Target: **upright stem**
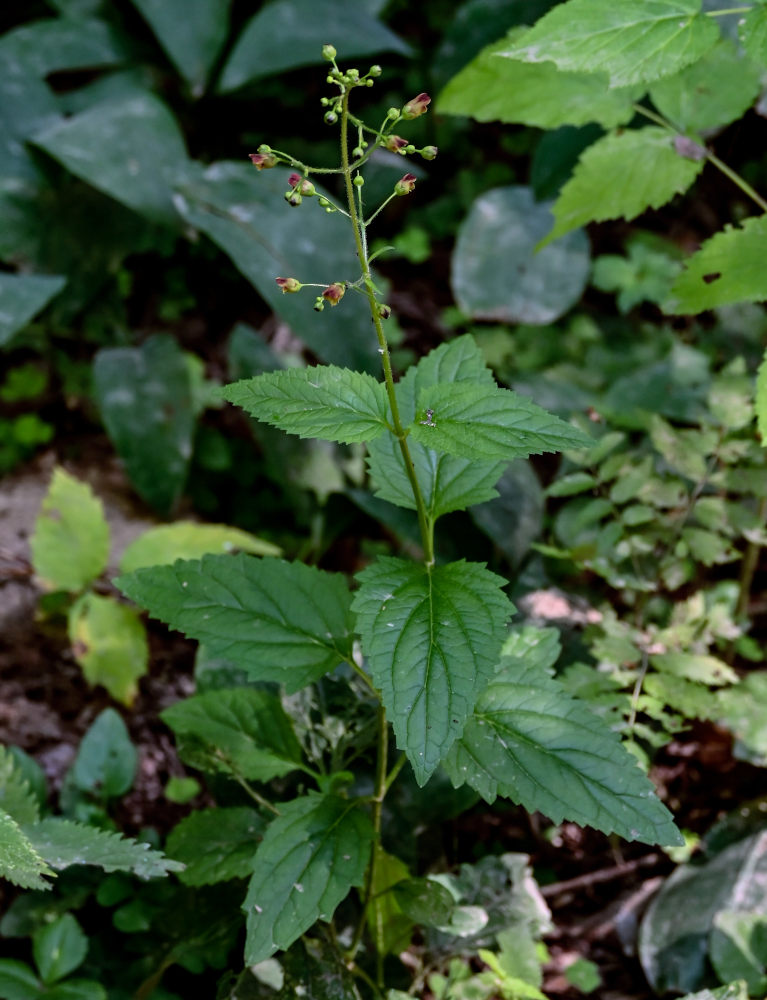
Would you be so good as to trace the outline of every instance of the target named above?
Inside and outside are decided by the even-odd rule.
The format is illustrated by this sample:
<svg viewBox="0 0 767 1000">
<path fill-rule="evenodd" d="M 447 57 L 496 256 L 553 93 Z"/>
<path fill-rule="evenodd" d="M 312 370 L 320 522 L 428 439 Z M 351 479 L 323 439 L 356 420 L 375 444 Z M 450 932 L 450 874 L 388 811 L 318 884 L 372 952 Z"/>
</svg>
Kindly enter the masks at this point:
<svg viewBox="0 0 767 1000">
<path fill-rule="evenodd" d="M 346 189 L 348 208 L 353 227 L 356 249 L 362 271 L 364 289 L 368 300 L 381 354 L 386 390 L 391 410 L 393 427 L 401 452 L 415 501 L 426 567 L 434 566 L 433 525 L 428 515 L 407 442 L 407 433 L 402 424 L 395 392 L 393 374 L 389 349 L 378 308 L 367 254 L 365 230 L 357 209 L 348 150 L 349 90 L 343 94 L 343 104 L 340 124 L 342 168 Z"/>
</svg>

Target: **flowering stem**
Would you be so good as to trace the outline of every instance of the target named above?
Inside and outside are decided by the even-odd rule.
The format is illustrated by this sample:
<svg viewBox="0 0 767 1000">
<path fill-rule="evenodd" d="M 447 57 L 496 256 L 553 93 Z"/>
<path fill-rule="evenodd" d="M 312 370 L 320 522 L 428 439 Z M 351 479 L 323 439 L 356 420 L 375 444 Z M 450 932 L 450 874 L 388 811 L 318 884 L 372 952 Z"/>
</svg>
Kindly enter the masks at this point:
<svg viewBox="0 0 767 1000">
<path fill-rule="evenodd" d="M 353 230 L 357 253 L 361 266 L 364 289 L 368 300 L 382 358 L 385 386 L 391 410 L 394 433 L 397 438 L 415 501 L 426 566 L 430 568 L 434 565 L 433 524 L 428 515 L 407 442 L 407 432 L 403 426 L 396 397 L 389 349 L 378 308 L 367 254 L 365 224 L 360 218 L 357 208 L 348 147 L 348 128 L 349 114 L 348 110 L 349 90 L 344 92 L 340 126 L 342 167 L 345 182 L 348 208 Z"/>
</svg>

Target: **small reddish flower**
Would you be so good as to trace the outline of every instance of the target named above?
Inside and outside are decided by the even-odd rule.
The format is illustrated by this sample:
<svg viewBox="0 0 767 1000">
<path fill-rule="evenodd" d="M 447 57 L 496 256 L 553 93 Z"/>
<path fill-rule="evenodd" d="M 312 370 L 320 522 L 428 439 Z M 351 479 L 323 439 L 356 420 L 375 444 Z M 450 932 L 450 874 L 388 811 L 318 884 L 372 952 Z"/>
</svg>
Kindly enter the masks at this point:
<svg viewBox="0 0 767 1000">
<path fill-rule="evenodd" d="M 384 303 L 378 304 L 378 314 L 380 318 L 384 319 L 388 319 L 391 315 L 392 311 L 390 306 Z"/>
<path fill-rule="evenodd" d="M 279 277 L 275 279 L 278 286 L 284 294 L 287 293 L 294 293 L 299 291 L 303 286 L 296 278 L 292 277 L 284 278 L 286 277 Z"/>
<path fill-rule="evenodd" d="M 289 177 L 288 182 L 291 187 L 303 196 L 311 196 L 316 193 L 314 185 L 307 179 L 296 173 L 292 173 Z"/>
<path fill-rule="evenodd" d="M 412 119 L 418 117 L 426 112 L 431 100 L 430 96 L 426 93 L 422 93 L 406 103 L 402 109 L 402 117 L 406 119 Z"/>
<path fill-rule="evenodd" d="M 332 306 L 336 306 L 345 294 L 345 287 L 342 283 L 334 282 L 322 291 L 322 298 Z"/>
<path fill-rule="evenodd" d="M 277 162 L 277 158 L 273 153 L 269 152 L 270 153 L 259 153 L 249 154 L 251 161 L 258 171 L 276 166 Z"/>
<path fill-rule="evenodd" d="M 396 135 L 389 135 L 385 141 L 385 147 L 392 152 L 399 153 L 408 145 L 408 140 Z"/>
<path fill-rule="evenodd" d="M 395 185 L 394 191 L 397 195 L 402 196 L 411 193 L 414 189 L 417 177 L 411 173 L 406 173 Z"/>
</svg>

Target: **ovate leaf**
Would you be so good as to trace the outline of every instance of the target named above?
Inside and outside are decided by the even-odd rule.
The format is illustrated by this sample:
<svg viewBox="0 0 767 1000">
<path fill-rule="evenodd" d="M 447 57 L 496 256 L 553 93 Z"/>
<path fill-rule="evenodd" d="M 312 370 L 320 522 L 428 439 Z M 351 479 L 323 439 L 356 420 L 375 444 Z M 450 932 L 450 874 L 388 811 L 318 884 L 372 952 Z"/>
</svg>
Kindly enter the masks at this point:
<svg viewBox="0 0 767 1000">
<path fill-rule="evenodd" d="M 505 623 L 514 609 L 500 589 L 506 582 L 479 564 L 459 562 L 431 568 L 388 557 L 379 559 L 356 576 L 361 585 L 353 604 L 373 680 L 380 691 L 400 747 L 408 756 L 419 784 L 423 786 L 461 733 L 478 695 L 490 679 L 505 632 Z"/>
<path fill-rule="evenodd" d="M 520 31 L 516 29 L 505 38 L 487 47 L 447 84 L 437 100 L 437 110 L 441 113 L 467 115 L 479 121 L 498 121 L 550 129 L 565 125 L 579 126 L 596 121 L 606 129 L 627 123 L 634 116 L 633 101 L 636 95 L 629 89 L 609 89 L 607 74 L 562 72 L 552 62 L 528 63 L 499 57 L 519 37 Z"/>
<path fill-rule="evenodd" d="M 108 433 L 127 469 L 128 474 L 138 493 L 162 513 L 168 513 L 178 498 L 183 488 L 191 455 L 195 416 L 195 406 L 188 364 L 178 344 L 170 335 L 155 335 L 136 348 L 108 348 L 97 352 L 93 368 L 95 395 Z"/>
<path fill-rule="evenodd" d="M 32 969 L 25 963 L 17 960 L 4 958 L 0 960 L 0 994 L 10 1000 L 37 1000 L 40 996 L 40 982 Z"/>
<path fill-rule="evenodd" d="M 0 347 L 5 346 L 17 332 L 25 326 L 66 285 L 66 277 L 56 276 L 0 273 Z"/>
<path fill-rule="evenodd" d="M 443 384 L 425 388 L 419 396 L 416 420 L 409 428 L 411 439 L 436 450 L 463 457 L 507 461 L 545 452 L 560 451 L 570 448 L 588 448 L 592 442 L 586 434 L 538 406 L 526 397 L 497 386 Z"/>
<path fill-rule="evenodd" d="M 69 774 L 77 788 L 103 800 L 122 796 L 130 790 L 135 779 L 138 762 L 138 753 L 131 740 L 126 726 L 119 714 L 113 709 L 107 708 L 100 713 L 91 725 L 82 740 L 75 761 Z"/>
<path fill-rule="evenodd" d="M 345 59 L 383 51 L 408 52 L 408 46 L 380 22 L 369 14 L 363 3 L 348 4 L 343 0 L 324 0 L 321 6 L 310 0 L 278 0 L 262 8 L 245 26 L 224 68 L 218 90 L 225 92 L 234 90 L 253 80 L 289 69 L 321 62 L 321 46 L 330 40 Z"/>
<path fill-rule="evenodd" d="M 47 587 L 75 592 L 83 589 L 105 570 L 109 553 L 109 530 L 101 503 L 87 483 L 78 480 L 59 467 L 54 470 L 50 487 L 43 501 L 30 544 L 34 569 Z"/>
<path fill-rule="evenodd" d="M 767 909 L 761 913 L 745 913 L 723 910 L 716 915 L 710 939 L 710 955 L 712 964 L 721 982 L 745 979 L 750 996 L 763 996 L 767 990 Z"/>
<path fill-rule="evenodd" d="M 280 555 L 281 551 L 277 546 L 240 529 L 225 525 L 199 523 L 188 521 L 176 521 L 171 524 L 157 526 L 149 529 L 127 546 L 120 561 L 120 572 L 129 573 L 144 567 L 172 563 L 179 559 L 195 559 L 207 554 L 227 553 L 239 550 L 256 555 Z"/>
<path fill-rule="evenodd" d="M 15 820 L 5 812 L 0 809 L 0 876 L 25 889 L 50 890 L 50 884 L 42 876 L 46 875 L 51 876 L 55 874 Z"/>
<path fill-rule="evenodd" d="M 545 245 L 571 230 L 590 222 L 616 218 L 632 219 L 647 209 L 660 207 L 674 196 L 687 190 L 700 172 L 705 161 L 686 157 L 677 151 L 673 136 L 660 127 L 650 127 L 609 134 L 588 147 L 581 156 L 572 178 L 564 186 L 553 208 L 555 226 L 540 245 Z"/>
<path fill-rule="evenodd" d="M 632 840 L 669 845 L 683 842 L 669 812 L 654 795 L 653 787 L 632 756 L 622 746 L 617 735 L 584 704 L 572 699 L 544 669 L 515 661 L 510 669 L 502 669 L 481 696 L 461 738 L 454 746 L 444 764 L 456 788 L 466 782 L 491 803 L 501 794 L 530 811 L 541 811 L 557 824 L 566 819 Z"/>
<path fill-rule="evenodd" d="M 135 609 L 118 602 L 111 597 L 89 592 L 72 605 L 68 617 L 68 629 L 73 651 L 87 681 L 92 685 L 102 684 L 115 699 L 126 705 L 131 705 L 138 691 L 137 681 L 148 672 L 149 650 L 145 629 Z"/>
<path fill-rule="evenodd" d="M 409 946 L 411 940 L 414 922 L 402 910 L 392 890 L 393 886 L 410 878 L 410 873 L 406 865 L 399 859 L 383 850 L 379 843 L 375 845 L 375 865 L 371 887 L 371 896 L 365 913 L 370 934 L 375 944 L 376 950 L 383 954 L 398 954 Z"/>
<path fill-rule="evenodd" d="M 34 934 L 33 941 L 35 963 L 44 982 L 48 987 L 79 967 L 85 958 L 88 948 L 88 939 L 74 916 L 70 913 L 64 913 L 52 922 L 44 925 Z"/>
<path fill-rule="evenodd" d="M 183 742 L 199 748 L 195 756 L 202 755 L 205 761 L 224 770 L 233 770 L 250 780 L 265 781 L 289 773 L 302 763 L 302 753 L 290 720 L 284 711 L 279 698 L 268 692 L 251 688 L 236 688 L 212 691 L 179 701 L 161 713 L 163 720 Z"/>
<path fill-rule="evenodd" d="M 127 61 L 128 53 L 120 35 L 112 26 L 97 18 L 82 20 L 65 17 L 33 20 L 6 33 L 0 40 L 0 51 L 18 62 L 29 74 L 44 78 L 55 72 L 108 66 Z"/>
<path fill-rule="evenodd" d="M 494 498 L 497 494 L 493 487 L 502 474 L 504 464 L 494 461 L 471 460 L 438 453 L 414 441 L 408 445 L 428 514 L 434 518 L 453 510 Z M 474 340 L 468 335 L 439 346 L 410 369 L 395 387 L 400 414 L 405 427 L 415 419 L 417 397 L 424 388 L 441 382 L 472 383 L 494 386 L 495 381 Z M 378 496 L 400 506 L 415 510 L 415 503 L 399 445 L 392 435 L 383 435 L 369 444 L 369 467 L 376 484 Z"/>
<path fill-rule="evenodd" d="M 35 824 L 25 826 L 24 831 L 34 849 L 51 868 L 59 870 L 75 864 L 98 866 L 107 872 L 128 871 L 142 878 L 161 876 L 183 869 L 181 863 L 167 858 L 144 843 L 93 827 L 63 819 L 52 817 Z"/>
<path fill-rule="evenodd" d="M 253 858 L 266 825 L 259 812 L 246 807 L 230 807 L 197 811 L 184 818 L 170 833 L 166 845 L 166 853 L 187 866 L 178 878 L 186 885 L 199 886 L 250 876 L 253 869 Z"/>
<path fill-rule="evenodd" d="M 227 39 L 229 24 L 229 8 L 232 0 L 196 0 L 191 4 L 184 0 L 132 0 L 151 27 L 169 58 L 189 84 L 195 97 L 202 94 L 210 71 Z"/>
<path fill-rule="evenodd" d="M 373 828 L 369 819 L 354 802 L 334 796 L 322 796 L 312 793 L 280 806 L 280 816 L 271 823 L 253 860 L 253 874 L 243 908 L 247 916 L 246 964 L 253 965 L 271 956 L 279 949 L 286 949 L 318 919 L 327 921 L 351 887 L 362 885 L 373 839 Z"/>
<path fill-rule="evenodd" d="M 514 45 L 507 49 L 505 55 L 531 62 L 553 62 L 562 70 L 608 73 L 612 87 L 652 81 L 671 74 L 695 61 L 716 43 L 720 36 L 714 20 L 701 13 L 701 0 L 625 0 L 610 5 L 601 0 L 570 0 L 556 6 Z"/>
<path fill-rule="evenodd" d="M 343 577 L 301 564 L 240 554 L 233 556 L 206 556 L 201 560 L 177 562 L 173 565 L 141 569 L 116 581 L 128 597 L 149 610 L 150 614 L 205 644 L 209 652 L 242 666 L 253 679 L 280 681 L 292 692 L 316 679 L 352 655 L 352 621 L 349 610 L 350 596 Z"/>
<path fill-rule="evenodd" d="M 266 373 L 225 387 L 221 394 L 231 402 L 242 407 L 252 416 L 289 433 L 343 443 L 371 441 L 387 428 L 387 403 L 385 385 L 370 375 L 333 366 L 316 366 L 307 368 Z"/>
<path fill-rule="evenodd" d="M 767 7 L 763 4 L 758 4 L 739 19 L 739 35 L 740 41 L 746 53 L 760 66 L 767 66 Z"/>
<path fill-rule="evenodd" d="M 559 318 L 579 300 L 586 285 L 590 268 L 589 245 L 584 232 L 574 233 L 539 252 L 537 247 L 549 231 L 552 223 L 551 202 L 536 202 L 530 187 L 515 186 L 495 189 L 485 192 L 476 199 L 460 227 L 451 263 L 451 282 L 456 299 L 462 311 L 474 318 L 546 325 Z"/>
<path fill-rule="evenodd" d="M 740 301 L 757 302 L 767 300 L 767 273 L 764 266 L 764 260 L 767 253 L 767 216 L 763 215 L 748 219 L 738 228 L 729 225 L 703 244 L 700 250 L 690 258 L 684 271 L 677 279 L 671 290 L 671 302 L 665 307 L 669 313 L 695 313 Z"/>
</svg>

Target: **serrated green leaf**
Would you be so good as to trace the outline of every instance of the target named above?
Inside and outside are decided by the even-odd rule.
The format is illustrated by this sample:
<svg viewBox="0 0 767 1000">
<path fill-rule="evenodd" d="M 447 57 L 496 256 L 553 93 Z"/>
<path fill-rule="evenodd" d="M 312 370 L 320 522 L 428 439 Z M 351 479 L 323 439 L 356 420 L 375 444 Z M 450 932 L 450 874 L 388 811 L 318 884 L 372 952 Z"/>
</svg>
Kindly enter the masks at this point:
<svg viewBox="0 0 767 1000">
<path fill-rule="evenodd" d="M 553 62 L 562 70 L 608 73 L 612 87 L 649 82 L 671 74 L 698 59 L 717 42 L 720 36 L 714 20 L 702 14 L 700 0 L 623 0 L 613 5 L 600 0 L 570 0 L 556 6 L 514 45 L 505 51 L 507 56 L 531 62 Z"/>
<path fill-rule="evenodd" d="M 225 387 L 221 392 L 224 398 L 246 410 L 251 416 L 303 438 L 312 437 L 343 443 L 364 442 L 374 439 L 388 427 L 388 406 L 384 384 L 367 374 L 333 366 L 315 366 L 309 368 L 270 372 Z"/>
<path fill-rule="evenodd" d="M 88 948 L 88 939 L 74 916 L 70 913 L 65 913 L 52 922 L 44 925 L 36 932 L 33 938 L 34 958 L 41 977 L 46 986 L 50 986 L 78 968 L 85 958 Z"/>
<path fill-rule="evenodd" d="M 671 290 L 671 301 L 664 305 L 666 313 L 695 313 L 736 302 L 759 302 L 767 299 L 767 274 L 763 264 L 767 250 L 767 215 L 747 219 L 739 228 L 729 225 L 703 244 L 700 250 L 690 258 L 685 269 L 677 279 Z"/>
<path fill-rule="evenodd" d="M 240 529 L 220 524 L 206 524 L 187 521 L 176 521 L 171 524 L 157 526 L 149 529 L 127 546 L 120 561 L 121 573 L 130 573 L 145 567 L 171 564 L 180 559 L 196 559 L 208 554 L 220 554 L 240 550 L 255 555 L 280 555 L 282 550 L 277 546 Z"/>
<path fill-rule="evenodd" d="M 201 560 L 176 562 L 173 566 L 147 567 L 115 581 L 125 594 L 167 624 L 206 644 L 209 652 L 230 660 L 244 668 L 253 679 L 278 681 L 294 692 L 352 656 L 352 621 L 349 609 L 351 598 L 342 575 L 329 573 L 298 563 L 239 554 L 234 556 L 204 556 Z"/>
<path fill-rule="evenodd" d="M 66 278 L 62 276 L 0 273 L 0 347 L 4 347 L 19 330 L 23 329 L 30 320 L 47 305 L 50 300 L 61 291 L 66 283 Z"/>
<path fill-rule="evenodd" d="M 126 705 L 131 705 L 138 691 L 137 681 L 148 672 L 149 650 L 145 629 L 136 609 L 117 602 L 114 598 L 90 592 L 84 595 L 71 607 L 68 617 L 68 632 L 74 654 L 88 683 L 94 686 L 101 684 L 117 700 Z"/>
<path fill-rule="evenodd" d="M 35 135 L 34 142 L 81 179 L 152 221 L 177 229 L 180 221 L 173 204 L 172 185 L 185 171 L 188 162 L 183 136 L 175 118 L 166 105 L 151 93 L 134 94 L 124 97 L 116 97 L 97 104 L 69 118 L 63 118 Z"/>
<path fill-rule="evenodd" d="M 156 335 L 147 339 L 140 347 L 102 349 L 96 355 L 93 367 L 93 378 L 96 399 L 109 436 L 126 466 L 131 481 L 140 495 L 162 513 L 168 513 L 178 499 L 185 483 L 192 447 L 195 419 L 195 408 L 189 369 L 184 355 L 175 339 L 168 335 Z"/>
<path fill-rule="evenodd" d="M 362 3 L 350 5 L 343 0 L 325 0 L 320 7 L 312 0 L 278 0 L 260 10 L 245 26 L 223 70 L 218 89 L 222 92 L 229 92 L 262 77 L 301 66 L 321 63 L 321 46 L 328 42 L 328 31 L 331 24 L 332 42 L 345 59 L 385 51 L 408 53 L 409 47 L 367 11 Z"/>
<path fill-rule="evenodd" d="M 362 885 L 374 836 L 371 822 L 354 801 L 311 793 L 280 806 L 281 815 L 270 824 L 253 861 L 253 873 L 243 908 L 247 917 L 246 964 L 253 965 L 288 947 L 317 920 L 329 921 L 336 907 L 352 887 Z"/>
<path fill-rule="evenodd" d="M 650 127 L 609 134 L 588 147 L 581 156 L 572 177 L 564 186 L 553 208 L 555 226 L 540 245 L 544 246 L 569 231 L 590 222 L 616 218 L 632 219 L 649 208 L 656 208 L 688 189 L 702 169 L 705 160 L 688 158 L 676 150 L 673 136 L 660 127 Z M 605 178 L 611 178 L 608 186 Z"/>
<path fill-rule="evenodd" d="M 500 589 L 506 582 L 479 564 L 459 562 L 431 568 L 384 556 L 356 576 L 361 585 L 352 604 L 373 679 L 380 691 L 400 747 L 408 756 L 419 784 L 423 786 L 461 733 L 476 700 L 492 674 L 504 635 L 506 621 L 514 609 Z"/>
<path fill-rule="evenodd" d="M 33 848 L 52 869 L 60 870 L 74 864 L 91 865 L 102 868 L 105 872 L 128 871 L 142 878 L 155 877 L 182 870 L 181 863 L 167 858 L 158 851 L 150 849 L 149 845 L 80 823 L 54 817 L 49 817 L 35 824 L 26 825 L 23 830 Z"/>
<path fill-rule="evenodd" d="M 541 811 L 556 823 L 566 819 L 632 840 L 669 845 L 683 842 L 669 812 L 654 795 L 652 785 L 608 726 L 581 703 L 571 698 L 559 683 L 538 667 L 520 666 L 517 661 L 512 670 L 501 671 L 481 695 L 461 739 L 455 743 L 444 765 L 456 787 L 468 782 L 490 803 L 500 794 L 531 811 Z"/>
<path fill-rule="evenodd" d="M 754 64 L 740 56 L 732 42 L 723 39 L 700 59 L 680 72 L 655 83 L 649 90 L 652 101 L 661 113 L 678 128 L 686 132 L 697 133 L 720 128 L 741 117 L 757 98 L 760 87 L 760 72 Z"/>
<path fill-rule="evenodd" d="M 268 692 L 251 688 L 235 688 L 212 691 L 179 701 L 162 712 L 161 717 L 178 737 L 204 746 L 210 759 L 214 764 L 219 757 L 221 770 L 234 770 L 249 780 L 267 781 L 295 770 L 302 763 L 302 752 L 289 718 L 284 711 L 278 697 Z"/>
<path fill-rule="evenodd" d="M 10 816 L 16 823 L 21 824 L 36 822 L 39 817 L 39 805 L 36 797 L 13 755 L 6 747 L 0 745 L 0 810 Z"/>
<path fill-rule="evenodd" d="M 425 446 L 461 457 L 509 461 L 535 454 L 590 447 L 592 440 L 584 432 L 542 409 L 526 397 L 496 386 L 442 384 L 425 388 L 419 395 L 415 422 L 409 428 L 410 437 Z"/>
<path fill-rule="evenodd" d="M 762 67 L 767 66 L 767 6 L 761 4 L 748 11 L 739 21 L 738 33 L 740 41 L 747 55 Z"/>
<path fill-rule="evenodd" d="M 165 52 L 190 86 L 194 96 L 200 96 L 204 91 L 208 76 L 227 39 L 229 27 L 229 10 L 232 0 L 196 0 L 191 5 L 184 0 L 132 0 L 151 27 Z"/>
<path fill-rule="evenodd" d="M 530 187 L 512 186 L 492 189 L 476 198 L 460 227 L 451 263 L 451 283 L 455 297 L 462 311 L 476 319 L 546 325 L 556 320 L 576 304 L 585 289 L 590 269 L 589 243 L 584 232 L 575 232 L 539 252 L 539 245 L 552 226 L 551 202 L 537 202 Z"/>
<path fill-rule="evenodd" d="M 25 889 L 46 890 L 51 888 L 51 884 L 44 879 L 43 875 L 53 876 L 55 874 L 48 865 L 45 858 L 38 852 L 20 825 L 7 813 L 0 809 L 0 876 Z"/>
<path fill-rule="evenodd" d="M 446 85 L 437 99 L 436 108 L 439 113 L 467 115 L 481 122 L 498 121 L 550 129 L 565 125 L 579 126 L 596 121 L 606 129 L 627 123 L 634 115 L 633 102 L 639 94 L 632 90 L 610 89 L 606 74 L 561 72 L 553 63 L 526 63 L 498 57 L 521 35 L 520 29 L 514 29 L 506 37 L 485 48 Z"/>
<path fill-rule="evenodd" d="M 410 453 L 428 514 L 435 519 L 445 513 L 494 498 L 498 494 L 493 487 L 503 473 L 504 463 L 465 459 L 438 453 L 413 441 L 410 445 Z M 395 388 L 402 422 L 406 426 L 415 419 L 417 397 L 424 388 L 442 382 L 462 383 L 466 382 L 495 386 L 495 380 L 472 336 L 464 336 L 441 345 L 408 370 Z M 385 435 L 369 443 L 369 468 L 375 482 L 377 496 L 399 506 L 412 509 L 416 506 L 398 442 L 390 435 Z"/>
<path fill-rule="evenodd" d="M 58 466 L 54 471 L 49 489 L 43 501 L 30 543 L 34 571 L 49 588 L 75 592 L 83 589 L 105 570 L 109 553 L 109 530 L 104 514 L 102 502 L 95 495 L 88 484 L 74 478 Z"/>
<path fill-rule="evenodd" d="M 253 869 L 253 860 L 257 846 L 267 825 L 259 813 L 247 807 L 231 807 L 210 809 L 193 812 L 174 827 L 167 839 L 166 853 L 187 866 L 178 876 L 185 885 L 200 886 L 250 876 Z"/>
</svg>

